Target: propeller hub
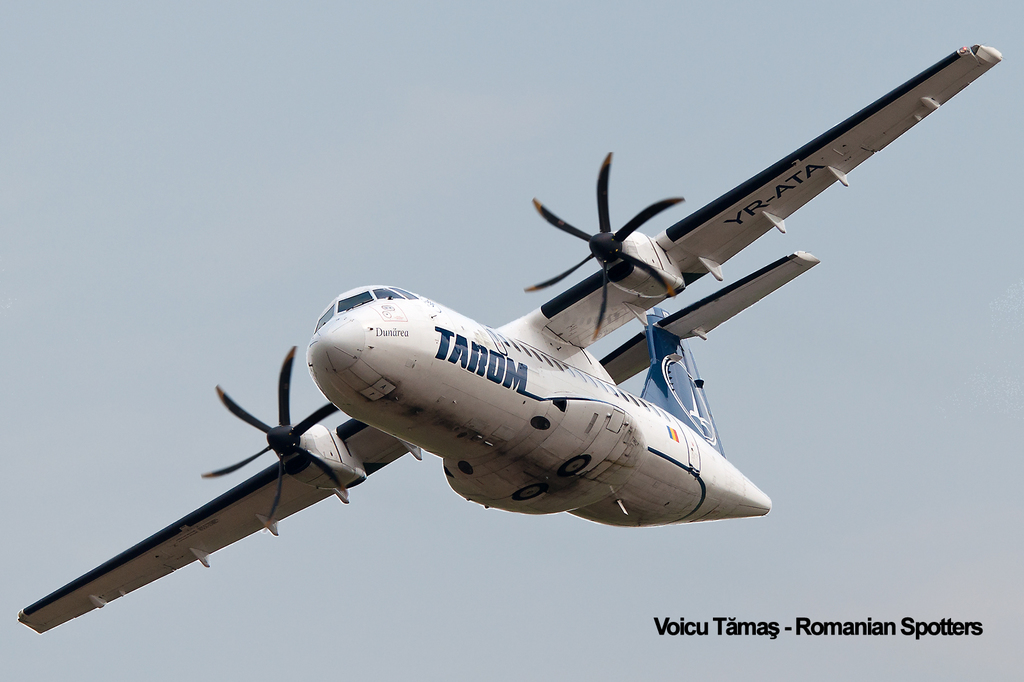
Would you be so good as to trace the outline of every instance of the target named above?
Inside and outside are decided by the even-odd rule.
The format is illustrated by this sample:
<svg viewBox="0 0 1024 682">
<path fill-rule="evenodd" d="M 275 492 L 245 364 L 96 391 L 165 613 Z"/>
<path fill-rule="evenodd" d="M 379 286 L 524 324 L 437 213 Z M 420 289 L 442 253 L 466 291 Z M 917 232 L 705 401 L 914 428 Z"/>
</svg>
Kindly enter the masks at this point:
<svg viewBox="0 0 1024 682">
<path fill-rule="evenodd" d="M 296 473 L 311 464 L 317 467 L 335 483 L 339 489 L 345 486 L 329 466 L 311 453 L 300 447 L 300 437 L 314 425 L 339 409 L 331 403 L 325 405 L 294 425 L 290 424 L 289 396 L 292 366 L 296 350 L 293 346 L 286 356 L 279 377 L 278 393 L 280 426 L 273 427 L 256 418 L 238 405 L 218 386 L 217 393 L 227 409 L 238 418 L 267 434 L 268 447 L 234 465 L 202 475 L 206 478 L 226 475 L 244 466 L 270 450 L 278 455 L 276 492 L 265 523 L 268 528 L 273 528 L 273 521 L 281 498 L 284 475 Z"/>
<path fill-rule="evenodd" d="M 267 435 L 267 441 L 270 446 L 278 455 L 283 456 L 293 451 L 298 447 L 299 441 L 299 437 L 294 435 L 292 431 L 292 427 L 290 426 L 279 426 L 271 428 Z"/>
<path fill-rule="evenodd" d="M 608 264 L 618 259 L 621 252 L 622 242 L 615 238 L 614 233 L 606 232 L 600 232 L 590 237 L 589 244 L 592 253 L 597 260 L 604 264 Z"/>
</svg>

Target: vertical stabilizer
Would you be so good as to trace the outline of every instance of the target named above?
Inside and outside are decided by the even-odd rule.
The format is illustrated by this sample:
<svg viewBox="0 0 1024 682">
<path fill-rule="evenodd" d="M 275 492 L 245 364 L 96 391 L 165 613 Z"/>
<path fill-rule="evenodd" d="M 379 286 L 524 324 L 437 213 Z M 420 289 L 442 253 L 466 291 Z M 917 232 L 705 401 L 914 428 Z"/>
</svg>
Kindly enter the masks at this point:
<svg viewBox="0 0 1024 682">
<path fill-rule="evenodd" d="M 674 334 L 655 324 L 665 317 L 665 312 L 655 307 L 647 317 L 646 336 L 651 363 L 642 395 L 644 399 L 664 410 L 692 428 L 695 433 L 702 437 L 724 457 L 724 452 L 704 390 L 704 382 L 699 373 L 687 342 Z"/>
</svg>

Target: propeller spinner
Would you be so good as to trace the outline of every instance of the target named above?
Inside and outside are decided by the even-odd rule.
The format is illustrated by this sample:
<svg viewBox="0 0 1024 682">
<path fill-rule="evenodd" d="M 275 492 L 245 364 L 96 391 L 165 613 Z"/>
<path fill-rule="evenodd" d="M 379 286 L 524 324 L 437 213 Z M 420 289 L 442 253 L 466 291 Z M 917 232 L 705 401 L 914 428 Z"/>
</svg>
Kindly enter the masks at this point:
<svg viewBox="0 0 1024 682">
<path fill-rule="evenodd" d="M 582 261 L 554 278 L 527 288 L 526 291 L 536 291 L 556 284 L 590 260 L 595 259 L 601 264 L 603 277 L 601 306 L 595 331 L 594 338 L 599 334 L 607 306 L 610 265 L 619 260 L 627 262 L 651 275 L 664 287 L 668 296 L 675 296 L 675 290 L 656 269 L 639 259 L 623 251 L 622 247 L 625 239 L 646 222 L 664 210 L 685 200 L 681 198 L 670 198 L 654 203 L 641 211 L 615 233 L 611 231 L 608 206 L 608 184 L 612 154 L 608 153 L 602 165 L 597 182 L 597 198 L 599 218 L 599 232 L 591 235 L 567 223 L 553 214 L 536 199 L 532 200 L 540 215 L 558 229 L 589 243 L 591 253 Z"/>
<path fill-rule="evenodd" d="M 280 501 L 286 459 L 301 458 L 318 468 L 342 489 L 343 485 L 331 468 L 317 457 L 299 445 L 300 437 L 315 424 L 339 409 L 334 404 L 327 404 L 315 411 L 297 424 L 290 425 L 289 395 L 292 366 L 297 347 L 292 347 L 285 359 L 280 372 L 278 388 L 279 426 L 271 427 L 247 412 L 236 403 L 217 385 L 216 390 L 221 400 L 230 412 L 240 419 L 262 431 L 267 435 L 268 446 L 254 455 L 225 468 L 202 474 L 204 478 L 218 477 L 234 472 L 272 449 L 278 457 L 278 470 L 276 494 L 265 524 L 269 528 L 274 522 L 274 515 Z"/>
</svg>

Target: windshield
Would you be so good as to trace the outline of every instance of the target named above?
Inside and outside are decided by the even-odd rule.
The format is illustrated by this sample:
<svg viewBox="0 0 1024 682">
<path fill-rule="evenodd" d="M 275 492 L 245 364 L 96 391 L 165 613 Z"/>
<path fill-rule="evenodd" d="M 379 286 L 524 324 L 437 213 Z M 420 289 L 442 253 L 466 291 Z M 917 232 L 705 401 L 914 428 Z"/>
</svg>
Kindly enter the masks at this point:
<svg viewBox="0 0 1024 682">
<path fill-rule="evenodd" d="M 396 290 L 382 288 L 378 289 L 374 289 L 373 292 L 375 296 L 378 300 L 401 299 L 407 298 Z"/>
<path fill-rule="evenodd" d="M 314 333 L 315 333 L 327 323 L 333 316 L 335 311 L 333 305 L 319 320 Z"/>
<path fill-rule="evenodd" d="M 366 291 L 340 300 L 338 301 L 337 310 L 338 313 L 344 312 L 351 309 L 369 302 L 373 300 L 373 297 L 369 291 Z"/>
</svg>

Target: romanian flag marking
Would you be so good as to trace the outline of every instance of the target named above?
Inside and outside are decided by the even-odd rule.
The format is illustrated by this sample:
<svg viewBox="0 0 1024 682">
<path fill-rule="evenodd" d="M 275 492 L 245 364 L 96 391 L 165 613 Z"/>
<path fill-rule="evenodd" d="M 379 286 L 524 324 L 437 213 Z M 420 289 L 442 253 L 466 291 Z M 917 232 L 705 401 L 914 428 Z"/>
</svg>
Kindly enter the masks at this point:
<svg viewBox="0 0 1024 682">
<path fill-rule="evenodd" d="M 670 426 L 667 426 L 670 438 L 676 442 L 680 442 L 678 433 L 675 429 Z"/>
</svg>

